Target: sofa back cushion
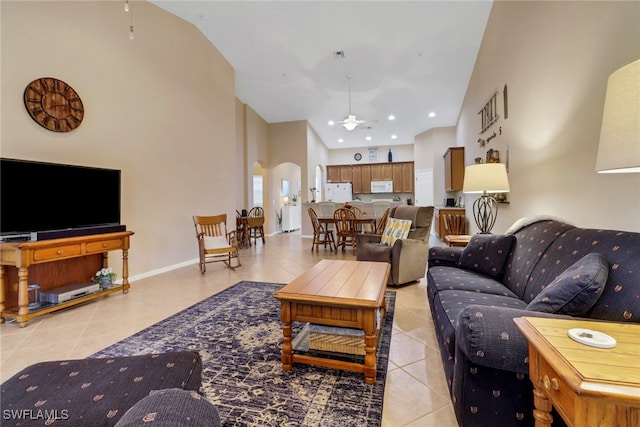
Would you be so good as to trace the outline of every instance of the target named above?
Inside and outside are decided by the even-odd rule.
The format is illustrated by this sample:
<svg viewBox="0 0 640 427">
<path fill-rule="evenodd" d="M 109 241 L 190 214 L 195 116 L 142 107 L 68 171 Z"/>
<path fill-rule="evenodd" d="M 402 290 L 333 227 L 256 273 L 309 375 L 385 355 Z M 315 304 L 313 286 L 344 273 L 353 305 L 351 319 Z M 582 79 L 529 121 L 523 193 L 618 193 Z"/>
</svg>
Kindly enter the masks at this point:
<svg viewBox="0 0 640 427">
<path fill-rule="evenodd" d="M 515 236 L 511 235 L 476 234 L 472 236 L 469 243 L 464 249 L 460 257 L 460 266 L 465 269 L 481 273 L 494 279 L 498 279 L 502 276 L 505 263 L 515 240 Z"/>
<path fill-rule="evenodd" d="M 525 291 L 531 280 L 531 274 L 541 260 L 547 249 L 563 232 L 575 227 L 558 221 L 550 220 L 543 220 L 526 226 L 515 232 L 516 241 L 507 259 L 502 280 L 502 283 L 506 286 L 519 297 L 527 302 L 531 301 L 535 295 L 525 299 Z M 543 283 L 547 284 L 552 280 L 566 268 L 578 259 L 578 257 L 558 271 L 549 281 Z"/>
<path fill-rule="evenodd" d="M 609 271 L 609 266 L 606 259 L 600 253 L 590 253 L 585 256 L 569 267 L 540 292 L 525 308 L 530 311 L 564 314 L 574 316 L 582 316 L 592 308 L 600 296 L 606 283 Z"/>
<path fill-rule="evenodd" d="M 557 238 L 544 254 L 541 261 L 531 273 L 531 279 L 526 289 L 524 298 L 528 303 L 540 293 L 542 286 L 550 283 L 567 268 L 584 256 L 592 252 L 600 253 L 607 261 L 610 267 L 607 281 L 602 294 L 593 307 L 585 316 L 604 320 L 633 322 L 640 323 L 640 233 L 610 230 L 574 228 L 567 231 Z"/>
</svg>

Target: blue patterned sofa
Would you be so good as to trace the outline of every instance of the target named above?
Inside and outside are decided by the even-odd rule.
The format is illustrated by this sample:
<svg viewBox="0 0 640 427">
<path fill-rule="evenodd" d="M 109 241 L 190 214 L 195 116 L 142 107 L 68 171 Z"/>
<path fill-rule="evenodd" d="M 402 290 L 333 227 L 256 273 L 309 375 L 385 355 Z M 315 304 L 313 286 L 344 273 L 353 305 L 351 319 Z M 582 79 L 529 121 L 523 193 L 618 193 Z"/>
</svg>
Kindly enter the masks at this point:
<svg viewBox="0 0 640 427">
<path fill-rule="evenodd" d="M 528 376 L 528 344 L 511 319 L 522 316 L 555 317 L 580 317 L 620 322 L 640 322 L 640 233 L 579 228 L 548 217 L 534 217 L 518 221 L 503 235 L 474 235 L 466 248 L 434 247 L 430 249 L 427 276 L 427 293 L 438 339 L 446 377 L 458 422 L 462 426 L 534 426 L 532 385 Z M 563 425 L 562 420 L 556 415 L 554 425 Z"/>
</svg>

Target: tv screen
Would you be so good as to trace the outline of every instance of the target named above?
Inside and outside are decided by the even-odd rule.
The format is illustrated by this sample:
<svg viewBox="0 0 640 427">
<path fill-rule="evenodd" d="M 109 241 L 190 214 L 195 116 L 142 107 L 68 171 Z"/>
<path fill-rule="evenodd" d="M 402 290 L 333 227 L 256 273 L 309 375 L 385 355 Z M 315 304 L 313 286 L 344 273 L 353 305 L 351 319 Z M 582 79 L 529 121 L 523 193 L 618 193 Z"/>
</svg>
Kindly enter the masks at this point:
<svg viewBox="0 0 640 427">
<path fill-rule="evenodd" d="M 77 229 L 120 224 L 121 192 L 121 170 L 59 164 L 2 158 L 0 162 L 0 234 L 4 237 L 45 231 Z"/>
</svg>

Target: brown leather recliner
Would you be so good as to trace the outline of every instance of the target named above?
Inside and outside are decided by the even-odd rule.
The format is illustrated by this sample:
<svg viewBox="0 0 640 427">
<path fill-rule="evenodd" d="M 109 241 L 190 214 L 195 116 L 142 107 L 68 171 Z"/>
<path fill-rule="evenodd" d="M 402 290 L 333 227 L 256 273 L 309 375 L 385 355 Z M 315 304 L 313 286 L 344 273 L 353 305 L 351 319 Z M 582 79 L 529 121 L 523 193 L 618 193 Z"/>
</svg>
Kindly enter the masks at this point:
<svg viewBox="0 0 640 427">
<path fill-rule="evenodd" d="M 388 284 L 398 286 L 424 278 L 428 259 L 430 233 L 433 220 L 434 207 L 408 206 L 403 205 L 392 208 L 389 213 L 389 218 L 407 219 L 412 221 L 410 232 L 406 239 L 397 239 L 391 247 L 380 242 L 382 236 L 371 234 L 356 234 L 356 258 L 360 261 L 372 261 L 389 262 L 392 266 Z"/>
</svg>

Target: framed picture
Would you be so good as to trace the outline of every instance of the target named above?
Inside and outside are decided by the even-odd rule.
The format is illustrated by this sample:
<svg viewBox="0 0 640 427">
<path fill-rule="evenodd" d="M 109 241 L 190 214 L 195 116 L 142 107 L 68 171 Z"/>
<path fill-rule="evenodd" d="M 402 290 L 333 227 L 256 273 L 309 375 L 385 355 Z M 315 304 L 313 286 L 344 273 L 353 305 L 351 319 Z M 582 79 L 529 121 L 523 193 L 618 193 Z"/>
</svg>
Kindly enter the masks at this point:
<svg viewBox="0 0 640 427">
<path fill-rule="evenodd" d="M 377 147 L 373 147 L 368 149 L 368 161 L 371 162 L 377 162 Z"/>
</svg>

